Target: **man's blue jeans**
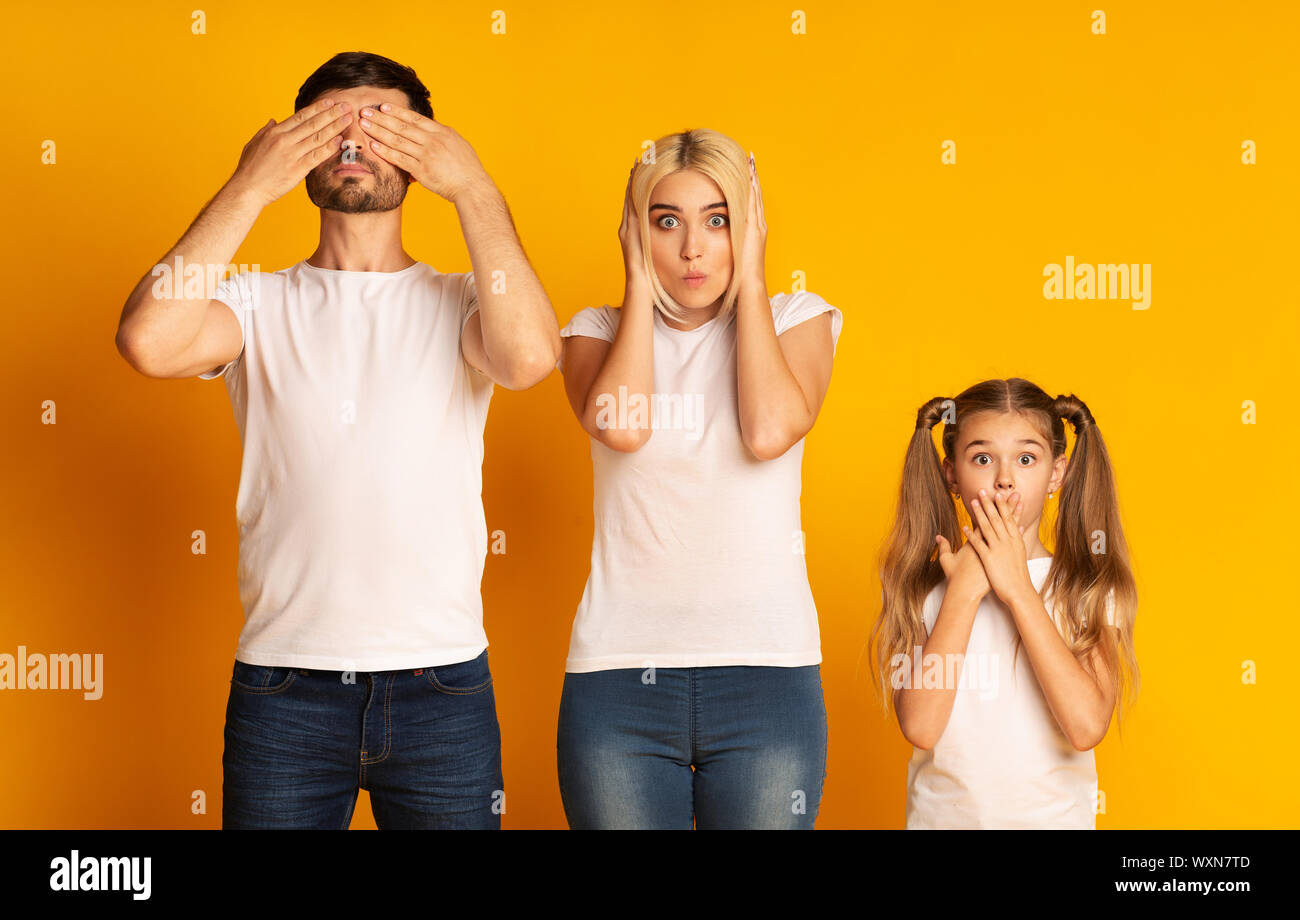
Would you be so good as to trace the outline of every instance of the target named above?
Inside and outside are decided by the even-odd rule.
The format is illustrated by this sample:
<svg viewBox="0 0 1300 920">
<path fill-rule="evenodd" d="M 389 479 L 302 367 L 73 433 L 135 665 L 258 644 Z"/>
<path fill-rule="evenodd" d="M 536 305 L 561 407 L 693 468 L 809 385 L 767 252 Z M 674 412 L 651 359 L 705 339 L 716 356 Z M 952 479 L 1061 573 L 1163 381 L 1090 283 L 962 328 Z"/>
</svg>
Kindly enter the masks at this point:
<svg viewBox="0 0 1300 920">
<path fill-rule="evenodd" d="M 368 790 L 378 828 L 498 829 L 505 803 L 500 751 L 500 737 L 486 649 L 477 658 L 460 663 L 399 671 L 357 672 L 345 683 L 344 672 L 253 665 L 235 660 L 227 709 L 223 761 L 223 828 L 348 828 L 360 787 Z"/>
<path fill-rule="evenodd" d="M 564 674 L 557 738 L 557 756 L 560 790 L 568 822 L 573 829 L 618 828 L 673 829 L 709 828 L 812 829 L 819 807 L 826 767 L 827 727 L 819 665 L 800 667 L 743 666 L 607 670 Z"/>
</svg>

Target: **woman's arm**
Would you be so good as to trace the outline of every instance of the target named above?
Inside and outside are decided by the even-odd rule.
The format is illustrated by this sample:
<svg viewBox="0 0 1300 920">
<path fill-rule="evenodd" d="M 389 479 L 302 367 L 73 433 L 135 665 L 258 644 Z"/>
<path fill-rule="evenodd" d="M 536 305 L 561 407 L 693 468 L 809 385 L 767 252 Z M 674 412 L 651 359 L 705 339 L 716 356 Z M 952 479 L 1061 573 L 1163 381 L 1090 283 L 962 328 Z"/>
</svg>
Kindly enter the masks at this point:
<svg viewBox="0 0 1300 920">
<path fill-rule="evenodd" d="M 564 341 L 562 363 L 566 394 L 581 425 L 590 435 L 614 450 L 631 453 L 643 446 L 652 434 L 650 426 L 653 383 L 653 305 L 650 283 L 645 274 L 638 221 L 630 197 L 632 174 L 630 170 L 619 233 L 626 273 L 625 296 L 613 342 L 588 336 L 568 336 Z M 644 406 L 645 427 L 635 427 L 632 410 L 639 404 Z M 618 428 L 620 402 L 627 405 L 628 428 Z M 607 423 L 611 415 L 616 423 L 612 426 Z"/>
<path fill-rule="evenodd" d="M 650 397 L 653 391 L 653 307 L 648 290 L 635 290 L 629 285 L 613 343 L 590 336 L 573 335 L 565 338 L 562 365 L 566 394 L 580 424 L 593 437 L 612 449 L 624 452 L 635 452 L 650 438 Z M 645 401 L 647 426 L 643 428 L 610 426 L 605 420 L 611 418 L 617 421 L 621 386 L 623 401 L 628 404 L 629 414 L 638 393 Z"/>
<path fill-rule="evenodd" d="M 761 461 L 781 457 L 812 428 L 828 390 L 831 375 L 833 350 L 830 311 L 803 322 L 777 337 L 769 301 L 761 281 L 743 283 L 737 306 L 737 388 L 740 429 L 748 450 Z"/>
<path fill-rule="evenodd" d="M 830 313 L 810 319 L 777 337 L 766 286 L 764 259 L 766 228 L 759 183 L 751 154 L 751 185 L 743 251 L 739 270 L 743 272 L 737 304 L 737 385 L 739 421 L 743 441 L 752 454 L 762 461 L 781 456 L 806 435 L 815 422 L 829 385 L 833 352 Z"/>
</svg>

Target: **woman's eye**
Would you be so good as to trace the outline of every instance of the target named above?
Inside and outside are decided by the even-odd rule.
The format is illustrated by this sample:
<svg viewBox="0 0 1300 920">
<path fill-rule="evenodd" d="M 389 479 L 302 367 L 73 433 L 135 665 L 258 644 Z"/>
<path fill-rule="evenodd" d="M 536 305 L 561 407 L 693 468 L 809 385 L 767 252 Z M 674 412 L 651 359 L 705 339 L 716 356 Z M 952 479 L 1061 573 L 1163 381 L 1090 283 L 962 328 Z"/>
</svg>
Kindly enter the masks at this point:
<svg viewBox="0 0 1300 920">
<path fill-rule="evenodd" d="M 665 229 L 673 229 L 671 228 L 676 225 L 676 218 L 670 215 L 666 215 L 660 219 L 659 226 Z M 674 223 L 670 226 L 664 222 L 671 221 Z"/>
<path fill-rule="evenodd" d="M 727 220 L 726 216 L 718 214 L 719 215 L 712 215 L 709 219 L 711 227 L 722 227 L 727 225 Z M 717 220 L 717 224 L 713 222 Z"/>
</svg>

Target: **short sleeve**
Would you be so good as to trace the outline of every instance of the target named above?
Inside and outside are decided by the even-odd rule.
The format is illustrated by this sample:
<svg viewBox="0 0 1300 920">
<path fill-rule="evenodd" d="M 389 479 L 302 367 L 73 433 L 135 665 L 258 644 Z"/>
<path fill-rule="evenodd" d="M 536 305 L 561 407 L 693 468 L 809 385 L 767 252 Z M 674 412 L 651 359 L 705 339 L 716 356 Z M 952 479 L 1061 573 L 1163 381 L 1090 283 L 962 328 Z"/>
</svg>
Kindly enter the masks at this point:
<svg viewBox="0 0 1300 920">
<path fill-rule="evenodd" d="M 242 342 L 240 351 L 234 360 L 217 368 L 197 375 L 199 379 L 212 379 L 223 376 L 231 368 L 235 366 L 243 355 L 247 344 L 247 321 L 248 311 L 254 310 L 255 287 L 252 276 L 259 273 L 250 273 L 239 274 L 223 280 L 214 291 L 212 298 L 225 304 L 231 309 L 240 325 Z"/>
<path fill-rule="evenodd" d="M 926 628 L 927 634 L 932 633 L 934 628 L 946 589 L 946 580 L 934 587 L 927 596 L 922 606 L 922 618 Z"/>
<path fill-rule="evenodd" d="M 462 335 L 470 317 L 479 310 L 479 305 L 475 278 L 473 272 L 468 272 L 461 276 L 463 280 L 461 291 L 461 329 Z"/>
<path fill-rule="evenodd" d="M 842 314 L 839 309 L 831 305 L 818 295 L 804 290 L 793 294 L 779 293 L 771 299 L 776 334 L 779 336 L 790 329 L 825 312 L 831 312 L 831 334 L 834 353 L 842 327 Z"/>
<path fill-rule="evenodd" d="M 588 307 L 578 312 L 560 331 L 561 337 L 586 336 L 610 342 L 614 341 L 622 312 L 607 305 L 599 307 Z M 562 371 L 563 353 L 555 366 Z"/>
</svg>

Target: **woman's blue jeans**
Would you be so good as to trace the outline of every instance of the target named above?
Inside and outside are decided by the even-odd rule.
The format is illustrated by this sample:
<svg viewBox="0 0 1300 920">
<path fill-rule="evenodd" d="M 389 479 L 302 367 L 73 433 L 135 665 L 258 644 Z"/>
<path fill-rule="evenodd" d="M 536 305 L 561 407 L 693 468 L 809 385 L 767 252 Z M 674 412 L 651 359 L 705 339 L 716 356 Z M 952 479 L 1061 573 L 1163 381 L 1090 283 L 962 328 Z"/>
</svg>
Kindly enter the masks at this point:
<svg viewBox="0 0 1300 920">
<path fill-rule="evenodd" d="M 800 667 L 741 666 L 610 670 L 564 674 L 557 738 L 559 785 L 568 822 L 573 829 L 617 828 L 698 829 L 812 829 L 819 808 L 826 768 L 827 727 L 819 665 Z"/>
<path fill-rule="evenodd" d="M 475 660 L 419 669 L 354 673 L 234 663 L 226 717 L 223 763 L 223 828 L 348 828 L 360 787 L 368 790 L 377 827 L 446 829 L 459 828 L 499 829 L 505 805 L 498 723 L 486 649 Z"/>
</svg>

